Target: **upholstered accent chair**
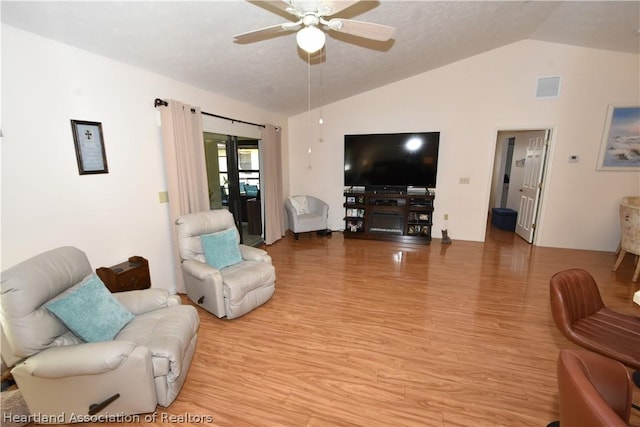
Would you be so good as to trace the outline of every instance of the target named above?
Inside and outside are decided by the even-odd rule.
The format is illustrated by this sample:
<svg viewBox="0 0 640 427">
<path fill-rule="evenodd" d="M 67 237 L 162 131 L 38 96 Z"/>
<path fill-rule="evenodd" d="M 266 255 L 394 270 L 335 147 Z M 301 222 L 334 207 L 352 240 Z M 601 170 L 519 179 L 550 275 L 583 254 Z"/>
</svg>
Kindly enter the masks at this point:
<svg viewBox="0 0 640 427">
<path fill-rule="evenodd" d="M 226 208 L 208 211 L 193 213 L 182 216 L 176 220 L 178 243 L 181 259 L 181 268 L 188 297 L 206 310 L 221 318 L 233 319 L 242 316 L 270 300 L 275 291 L 275 283 L 276 275 L 271 258 L 265 250 L 240 243 L 240 237 L 232 215 Z"/>
<path fill-rule="evenodd" d="M 285 210 L 287 214 L 289 228 L 294 234 L 296 241 L 300 233 L 316 231 L 323 231 L 327 229 L 329 204 L 313 196 L 305 195 L 295 195 L 287 198 L 285 202 Z"/>
<path fill-rule="evenodd" d="M 621 237 L 618 256 L 614 265 L 613 271 L 616 271 L 622 262 L 626 254 L 629 253 L 634 255 L 636 266 L 631 281 L 636 282 L 640 274 L 640 264 L 639 260 L 640 254 L 640 197 L 624 197 L 619 207 L 620 229 Z"/>
<path fill-rule="evenodd" d="M 128 415 L 155 411 L 157 405 L 169 406 L 177 396 L 185 380 L 196 347 L 199 319 L 196 308 L 189 305 L 181 305 L 179 297 L 165 290 L 156 288 L 111 294 L 94 272 L 85 253 L 75 247 L 60 247 L 35 256 L 3 272 L 0 297 L 0 320 L 2 336 L 2 358 L 14 365 L 11 372 L 32 414 L 39 414 L 39 423 L 66 423 L 89 420 L 88 415 L 99 417 L 103 413 Z"/>
</svg>

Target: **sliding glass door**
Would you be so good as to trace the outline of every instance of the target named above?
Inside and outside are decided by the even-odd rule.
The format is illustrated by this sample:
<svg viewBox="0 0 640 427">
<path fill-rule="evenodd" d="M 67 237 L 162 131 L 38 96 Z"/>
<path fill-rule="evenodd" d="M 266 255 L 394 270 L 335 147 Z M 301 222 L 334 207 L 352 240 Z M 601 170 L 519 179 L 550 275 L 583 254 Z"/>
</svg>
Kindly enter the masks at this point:
<svg viewBox="0 0 640 427">
<path fill-rule="evenodd" d="M 211 209 L 229 209 L 233 214 L 243 243 L 250 245 L 257 245 L 262 243 L 262 215 L 261 208 L 259 147 L 258 140 L 239 136 L 210 133 L 204 133 L 205 151 Z"/>
</svg>

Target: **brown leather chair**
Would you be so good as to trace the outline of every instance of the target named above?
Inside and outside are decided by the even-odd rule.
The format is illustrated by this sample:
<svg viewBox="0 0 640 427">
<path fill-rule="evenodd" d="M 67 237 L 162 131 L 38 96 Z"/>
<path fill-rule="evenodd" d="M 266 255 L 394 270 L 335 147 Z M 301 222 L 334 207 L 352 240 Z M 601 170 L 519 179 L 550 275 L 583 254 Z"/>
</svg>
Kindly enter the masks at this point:
<svg viewBox="0 0 640 427">
<path fill-rule="evenodd" d="M 550 294 L 552 314 L 556 325 L 566 338 L 580 346 L 620 362 L 636 371 L 633 375 L 634 382 L 640 387 L 640 317 L 620 313 L 609 309 L 604 305 L 597 285 L 591 274 L 581 269 L 569 269 L 555 274 L 550 281 Z"/>
<path fill-rule="evenodd" d="M 557 367 L 558 385 L 559 389 L 560 427 L 628 427 L 631 412 L 632 386 L 628 371 L 620 362 L 583 349 L 570 350 L 566 349 L 560 351 Z"/>
</svg>

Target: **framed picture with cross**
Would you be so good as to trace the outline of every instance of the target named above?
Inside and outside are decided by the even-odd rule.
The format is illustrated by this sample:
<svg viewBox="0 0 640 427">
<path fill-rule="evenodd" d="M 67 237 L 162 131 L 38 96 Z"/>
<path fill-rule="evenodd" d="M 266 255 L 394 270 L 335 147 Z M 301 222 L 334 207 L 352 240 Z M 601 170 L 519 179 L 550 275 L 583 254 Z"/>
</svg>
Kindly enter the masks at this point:
<svg viewBox="0 0 640 427">
<path fill-rule="evenodd" d="M 72 131 L 74 140 L 77 162 L 80 175 L 93 174 L 108 173 L 108 168 L 104 143 L 102 128 L 101 122 L 95 122 L 75 120 L 71 120 Z"/>
</svg>

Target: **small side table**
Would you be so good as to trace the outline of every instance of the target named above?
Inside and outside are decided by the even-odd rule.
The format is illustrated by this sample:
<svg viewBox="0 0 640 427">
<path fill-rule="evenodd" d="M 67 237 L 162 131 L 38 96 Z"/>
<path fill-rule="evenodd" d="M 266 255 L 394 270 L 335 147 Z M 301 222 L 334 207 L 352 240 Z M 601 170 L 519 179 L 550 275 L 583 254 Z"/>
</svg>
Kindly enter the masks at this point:
<svg viewBox="0 0 640 427">
<path fill-rule="evenodd" d="M 96 273 L 112 293 L 116 292 L 145 289 L 150 288 L 151 284 L 148 262 L 145 258 L 138 256 L 132 256 L 125 262 L 109 267 L 101 267 L 96 269 Z"/>
</svg>

